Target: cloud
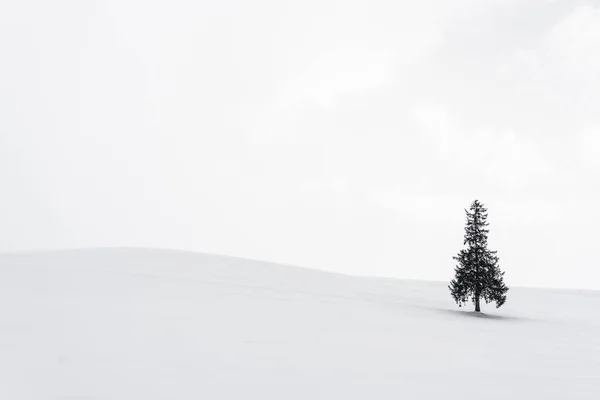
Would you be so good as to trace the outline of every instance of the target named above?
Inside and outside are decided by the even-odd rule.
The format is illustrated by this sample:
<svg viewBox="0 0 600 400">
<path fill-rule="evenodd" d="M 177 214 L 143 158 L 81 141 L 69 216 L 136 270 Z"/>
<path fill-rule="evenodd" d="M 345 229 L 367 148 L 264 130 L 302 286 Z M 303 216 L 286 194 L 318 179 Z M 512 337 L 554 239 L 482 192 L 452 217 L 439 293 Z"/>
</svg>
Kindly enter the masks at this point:
<svg viewBox="0 0 600 400">
<path fill-rule="evenodd" d="M 393 56 L 391 52 L 356 48 L 347 48 L 333 51 L 317 58 L 308 70 L 288 83 L 285 87 L 278 101 L 278 108 L 291 108 L 307 102 L 322 107 L 331 107 L 342 96 L 380 86 L 388 82 Z"/>
<path fill-rule="evenodd" d="M 490 223 L 496 221 L 499 223 L 522 224 L 526 225 L 536 223 L 554 223 L 561 218 L 563 212 L 563 208 L 561 204 L 547 199 L 533 198 L 535 199 L 520 200 L 502 199 L 504 200 L 489 203 L 488 208 L 494 212 L 490 212 Z"/>
<path fill-rule="evenodd" d="M 500 183 L 510 186 L 524 183 L 536 177 L 551 173 L 551 168 L 541 154 L 537 151 L 535 142 L 531 139 L 518 135 L 512 131 L 483 130 L 476 132 L 464 132 L 459 122 L 450 115 L 445 109 L 425 106 L 416 106 L 413 114 L 417 125 L 437 149 L 438 157 L 446 161 L 457 161 L 462 164 L 483 172 L 488 178 Z"/>
<path fill-rule="evenodd" d="M 432 140 L 441 158 L 447 159 L 453 155 L 456 151 L 457 140 L 455 128 L 457 123 L 451 117 L 447 110 L 440 108 L 436 108 L 418 105 L 413 112 L 413 116 L 422 132 Z"/>
<path fill-rule="evenodd" d="M 513 132 L 509 131 L 494 136 L 489 139 L 488 147 L 490 151 L 487 156 L 487 159 L 483 160 L 487 175 L 497 180 L 509 184 L 523 183 L 537 177 L 549 174 L 551 170 L 550 166 L 543 158 L 537 150 L 535 144 L 530 140 L 520 138 Z"/>
<path fill-rule="evenodd" d="M 579 147 L 582 160 L 587 166 L 593 168 L 595 171 L 600 172 L 600 126 L 586 130 L 580 137 L 579 140 Z"/>
<path fill-rule="evenodd" d="M 592 3 L 587 3 L 577 7 L 568 15 L 555 24 L 549 33 L 548 40 L 551 47 L 570 67 L 579 72 L 590 71 L 588 68 L 593 68 L 597 74 L 597 69 L 600 68 L 600 46 L 600 8 L 595 7 Z"/>
<path fill-rule="evenodd" d="M 464 209 L 472 200 L 465 197 L 447 196 L 437 196 L 426 194 L 417 194 L 407 193 L 407 190 L 381 190 L 372 192 L 370 196 L 371 203 L 381 208 L 394 211 L 401 215 L 408 216 L 412 219 L 437 223 L 444 221 L 458 222 L 464 219 Z"/>
</svg>

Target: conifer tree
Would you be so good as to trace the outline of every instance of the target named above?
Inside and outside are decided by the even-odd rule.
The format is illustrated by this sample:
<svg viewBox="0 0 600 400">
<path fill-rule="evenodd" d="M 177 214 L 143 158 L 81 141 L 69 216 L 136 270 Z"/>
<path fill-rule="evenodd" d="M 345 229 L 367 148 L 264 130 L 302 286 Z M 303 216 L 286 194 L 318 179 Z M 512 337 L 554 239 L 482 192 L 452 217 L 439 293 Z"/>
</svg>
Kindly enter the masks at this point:
<svg viewBox="0 0 600 400">
<path fill-rule="evenodd" d="M 496 251 L 490 251 L 487 247 L 488 236 L 487 209 L 476 199 L 471 205 L 470 210 L 465 210 L 467 217 L 464 240 L 464 244 L 468 247 L 460 251 L 454 258 L 458 264 L 455 268 L 455 277 L 449 285 L 450 293 L 459 306 L 465 305 L 470 298 L 474 302 L 476 312 L 480 312 L 480 299 L 484 299 L 486 303 L 495 302 L 498 309 L 505 303 L 508 288 L 503 281 L 504 272 L 500 270 Z"/>
</svg>

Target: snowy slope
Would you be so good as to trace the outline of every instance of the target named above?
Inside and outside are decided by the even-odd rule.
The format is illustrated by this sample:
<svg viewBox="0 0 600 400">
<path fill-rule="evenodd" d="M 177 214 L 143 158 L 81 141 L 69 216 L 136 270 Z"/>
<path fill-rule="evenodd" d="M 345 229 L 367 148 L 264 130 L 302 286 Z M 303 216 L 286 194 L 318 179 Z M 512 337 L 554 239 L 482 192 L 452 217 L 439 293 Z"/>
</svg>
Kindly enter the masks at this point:
<svg viewBox="0 0 600 400">
<path fill-rule="evenodd" d="M 313 399 L 600 399 L 600 292 L 512 288 L 505 308 L 484 307 L 490 316 L 482 317 L 456 309 L 443 283 L 358 278 L 272 264 L 223 257 L 162 250 L 109 249 L 54 252 L 0 256 L 0 399 L 258 399 L 262 400 Z"/>
</svg>

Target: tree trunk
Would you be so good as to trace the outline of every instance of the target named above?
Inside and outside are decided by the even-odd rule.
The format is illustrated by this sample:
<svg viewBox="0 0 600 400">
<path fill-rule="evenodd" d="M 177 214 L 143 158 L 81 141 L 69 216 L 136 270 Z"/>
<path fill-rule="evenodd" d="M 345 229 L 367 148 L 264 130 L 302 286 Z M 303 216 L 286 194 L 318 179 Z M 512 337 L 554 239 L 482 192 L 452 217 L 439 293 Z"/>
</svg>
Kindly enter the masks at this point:
<svg viewBox="0 0 600 400">
<path fill-rule="evenodd" d="M 480 312 L 480 278 L 479 271 L 480 273 L 479 266 L 479 243 L 478 241 L 474 247 L 475 255 L 475 294 L 474 292 L 475 298 L 475 312 Z M 477 228 L 478 225 L 478 207 L 476 207 L 474 211 L 474 223 Z"/>
</svg>

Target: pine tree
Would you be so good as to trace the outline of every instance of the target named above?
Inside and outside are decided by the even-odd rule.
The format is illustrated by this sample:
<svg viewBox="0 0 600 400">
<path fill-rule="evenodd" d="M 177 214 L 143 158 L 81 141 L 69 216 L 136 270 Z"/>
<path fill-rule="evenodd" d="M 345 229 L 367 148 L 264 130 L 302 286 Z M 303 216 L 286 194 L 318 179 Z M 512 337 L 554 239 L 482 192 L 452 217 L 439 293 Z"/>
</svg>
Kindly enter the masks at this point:
<svg viewBox="0 0 600 400">
<path fill-rule="evenodd" d="M 476 312 L 480 312 L 480 298 L 484 299 L 486 303 L 495 302 L 498 309 L 505 303 L 508 288 L 503 281 L 504 272 L 500 270 L 496 251 L 490 251 L 487 247 L 488 236 L 487 209 L 476 199 L 469 210 L 465 210 L 467 217 L 464 240 L 464 244 L 468 247 L 460 251 L 457 256 L 453 257 L 458 263 L 455 269 L 455 278 L 451 281 L 449 288 L 452 296 L 459 306 L 465 305 L 470 298 L 474 302 Z"/>
</svg>

